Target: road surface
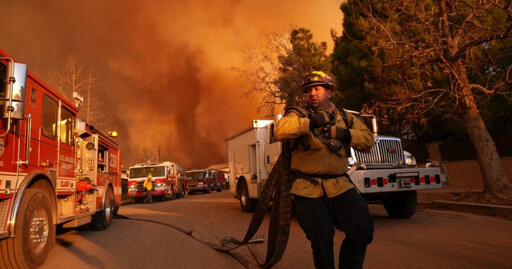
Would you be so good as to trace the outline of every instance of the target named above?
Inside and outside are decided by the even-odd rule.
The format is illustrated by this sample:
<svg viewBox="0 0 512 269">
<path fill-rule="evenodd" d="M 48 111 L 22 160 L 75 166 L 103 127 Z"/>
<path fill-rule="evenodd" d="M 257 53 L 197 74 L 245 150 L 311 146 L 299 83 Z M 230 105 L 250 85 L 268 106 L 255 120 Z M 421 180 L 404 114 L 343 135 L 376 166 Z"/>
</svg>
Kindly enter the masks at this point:
<svg viewBox="0 0 512 269">
<path fill-rule="evenodd" d="M 512 221 L 502 219 L 454 212 L 427 210 L 419 210 L 411 219 L 399 220 L 389 218 L 382 206 L 370 205 L 375 227 L 374 242 L 368 247 L 365 265 L 365 269 L 400 268 L 430 269 L 435 268 L 512 268 Z M 57 236 L 57 243 L 42 268 L 46 269 L 67 268 L 77 269 L 82 268 L 244 268 L 239 262 L 229 255 L 212 249 L 180 231 L 167 226 L 148 222 L 123 219 L 115 219 L 110 228 L 104 231 L 92 231 L 86 228 L 65 231 Z M 158 202 L 151 204 L 132 204 L 120 207 L 119 214 L 132 218 L 138 218 L 162 222 L 183 230 L 194 230 L 204 239 L 215 242 L 226 236 L 234 236 L 240 240 L 243 236 L 251 218 L 251 214 L 241 212 L 238 202 L 231 193 L 225 191 L 220 193 L 196 194 L 177 200 Z M 289 243 L 283 259 L 273 268 L 314 268 L 310 245 L 294 217 L 292 221 Z M 335 236 L 335 252 L 336 258 L 344 234 L 338 230 Z M 257 235 L 266 235 L 268 226 L 269 213 Z M 245 246 L 236 251 L 250 259 L 250 254 Z M 265 245 L 261 244 L 257 247 L 265 254 Z"/>
</svg>

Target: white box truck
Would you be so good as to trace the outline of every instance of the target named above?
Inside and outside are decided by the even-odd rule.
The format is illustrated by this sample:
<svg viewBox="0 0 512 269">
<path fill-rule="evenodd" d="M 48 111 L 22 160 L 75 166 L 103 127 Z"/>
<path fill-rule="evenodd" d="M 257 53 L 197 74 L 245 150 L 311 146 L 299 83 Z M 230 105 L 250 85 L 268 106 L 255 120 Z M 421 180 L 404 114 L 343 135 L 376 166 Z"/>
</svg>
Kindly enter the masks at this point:
<svg viewBox="0 0 512 269">
<path fill-rule="evenodd" d="M 417 202 L 417 190 L 441 188 L 446 186 L 446 177 L 442 167 L 434 167 L 429 164 L 425 167 L 417 167 L 416 161 L 411 154 L 403 150 L 400 138 L 378 135 L 376 120 L 373 115 L 360 115 L 356 112 L 345 110 L 360 118 L 370 119 L 375 139 L 375 144 L 368 153 L 351 149 L 349 172 L 352 181 L 364 198 L 370 203 L 382 203 L 390 216 L 396 218 L 409 218 L 414 214 Z M 235 187 L 230 190 L 235 193 L 235 197 L 239 200 L 243 212 L 253 212 L 258 199 L 268 176 L 278 158 L 281 151 L 281 143 L 274 141 L 273 132 L 274 120 L 253 120 L 253 126 L 227 139 L 228 145 L 228 161 L 230 173 L 230 185 Z"/>
</svg>

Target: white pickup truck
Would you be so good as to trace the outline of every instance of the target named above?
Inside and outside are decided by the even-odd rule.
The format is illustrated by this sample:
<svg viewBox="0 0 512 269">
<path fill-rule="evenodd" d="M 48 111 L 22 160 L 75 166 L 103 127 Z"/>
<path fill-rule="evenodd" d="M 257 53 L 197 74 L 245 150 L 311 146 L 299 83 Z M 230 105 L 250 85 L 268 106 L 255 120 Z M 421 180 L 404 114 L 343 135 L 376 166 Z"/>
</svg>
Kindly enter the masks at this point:
<svg viewBox="0 0 512 269">
<path fill-rule="evenodd" d="M 394 218 L 410 218 L 415 212 L 417 201 L 416 191 L 420 190 L 441 188 L 446 186 L 446 177 L 442 167 L 434 167 L 430 164 L 423 168 L 417 167 L 415 158 L 409 153 L 403 150 L 400 138 L 378 135 L 375 116 L 369 115 L 360 115 L 356 112 L 346 110 L 360 118 L 371 119 L 372 130 L 374 134 L 375 144 L 368 153 L 351 149 L 349 172 L 351 179 L 368 203 L 383 203 L 388 214 Z M 243 212 L 253 212 L 258 199 L 268 176 L 278 158 L 281 151 L 281 143 L 274 141 L 273 132 L 274 120 L 253 120 L 253 126 L 227 139 L 228 143 L 228 159 L 230 174 L 230 185 L 237 187 L 231 191 L 236 193 L 235 197 L 239 200 Z"/>
</svg>

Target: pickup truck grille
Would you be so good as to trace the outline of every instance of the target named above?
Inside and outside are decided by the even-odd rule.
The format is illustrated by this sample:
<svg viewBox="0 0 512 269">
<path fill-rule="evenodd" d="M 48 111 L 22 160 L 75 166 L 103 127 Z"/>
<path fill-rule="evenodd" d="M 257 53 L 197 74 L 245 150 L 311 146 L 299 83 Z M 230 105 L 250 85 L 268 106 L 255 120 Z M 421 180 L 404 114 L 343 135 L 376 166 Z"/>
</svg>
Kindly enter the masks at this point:
<svg viewBox="0 0 512 269">
<path fill-rule="evenodd" d="M 359 163 L 364 164 L 368 166 L 372 166 L 393 167 L 403 165 L 404 161 L 404 155 L 403 150 L 400 139 L 396 138 L 388 138 L 380 137 L 379 139 L 371 149 L 370 152 L 363 152 L 355 150 L 353 151 L 353 155 L 355 161 Z"/>
</svg>

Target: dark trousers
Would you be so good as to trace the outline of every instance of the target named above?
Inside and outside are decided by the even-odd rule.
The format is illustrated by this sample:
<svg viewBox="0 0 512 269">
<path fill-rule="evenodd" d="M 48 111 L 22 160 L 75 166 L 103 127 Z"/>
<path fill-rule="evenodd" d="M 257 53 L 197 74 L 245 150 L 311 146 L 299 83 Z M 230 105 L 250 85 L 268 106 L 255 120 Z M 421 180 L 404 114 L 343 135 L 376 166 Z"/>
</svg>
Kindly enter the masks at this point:
<svg viewBox="0 0 512 269">
<path fill-rule="evenodd" d="M 152 198 L 152 191 L 150 190 L 146 190 L 146 197 L 143 202 L 146 203 L 146 202 L 153 203 Z"/>
<path fill-rule="evenodd" d="M 366 203 L 360 194 L 354 189 L 350 189 L 342 194 L 332 198 L 323 197 L 319 198 L 308 198 L 295 195 L 294 200 L 297 218 L 308 239 L 311 243 L 314 259 L 315 268 L 330 269 L 335 268 L 334 260 L 333 239 L 335 232 L 334 227 L 345 232 L 346 236 L 342 243 L 339 255 L 339 268 L 362 268 L 365 256 L 367 245 L 373 240 L 373 223 Z"/>
</svg>

